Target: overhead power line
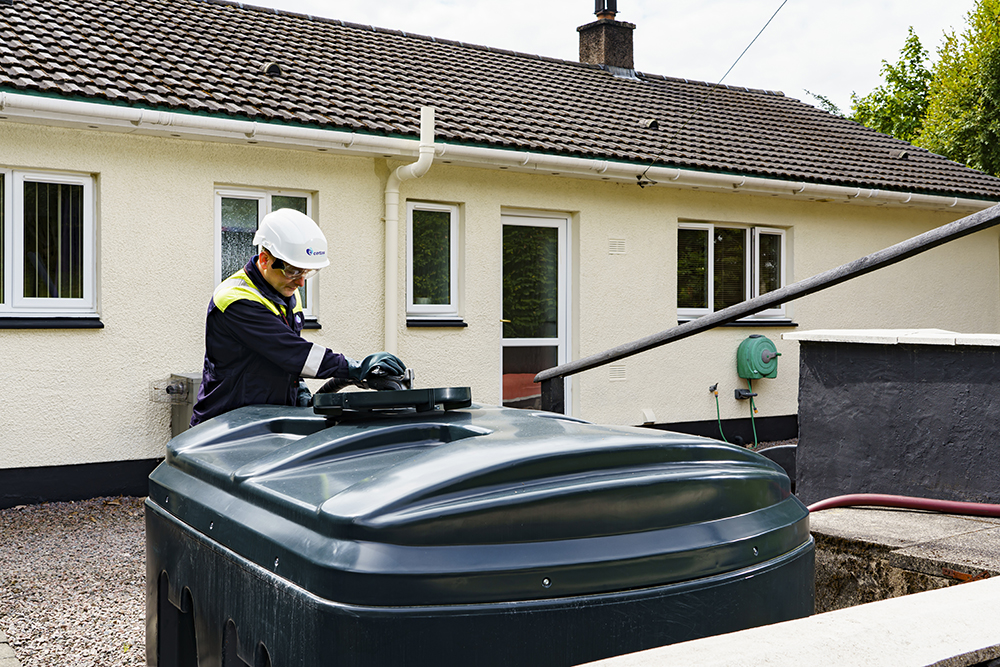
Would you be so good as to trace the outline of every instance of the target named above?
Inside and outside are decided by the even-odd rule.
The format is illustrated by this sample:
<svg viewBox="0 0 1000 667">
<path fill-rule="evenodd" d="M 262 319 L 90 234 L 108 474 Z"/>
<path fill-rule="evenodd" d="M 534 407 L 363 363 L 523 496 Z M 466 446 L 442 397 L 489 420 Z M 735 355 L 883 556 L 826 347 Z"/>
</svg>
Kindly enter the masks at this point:
<svg viewBox="0 0 1000 667">
<path fill-rule="evenodd" d="M 724 81 L 778 14 L 788 1 L 784 0 L 732 64 L 719 81 L 711 86 L 703 98 L 685 120 L 681 127 L 675 130 L 662 150 L 664 151 L 672 145 L 674 140 L 680 132 L 684 130 L 693 117 L 709 99 L 714 92 Z M 646 179 L 646 175 L 651 167 L 657 162 L 655 158 L 641 174 L 636 176 L 639 187 L 655 183 Z"/>
</svg>

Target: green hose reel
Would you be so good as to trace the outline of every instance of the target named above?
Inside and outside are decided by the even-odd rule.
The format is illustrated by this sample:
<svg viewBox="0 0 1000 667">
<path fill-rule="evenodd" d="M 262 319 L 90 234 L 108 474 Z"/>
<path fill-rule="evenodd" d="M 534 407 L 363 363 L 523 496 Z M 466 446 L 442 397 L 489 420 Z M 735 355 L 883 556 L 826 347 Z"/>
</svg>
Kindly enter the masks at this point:
<svg viewBox="0 0 1000 667">
<path fill-rule="evenodd" d="M 769 339 L 763 336 L 754 334 L 742 341 L 737 350 L 737 373 L 740 378 L 747 379 L 775 378 L 777 371 L 777 358 L 782 354 L 777 352 L 774 343 Z"/>
</svg>

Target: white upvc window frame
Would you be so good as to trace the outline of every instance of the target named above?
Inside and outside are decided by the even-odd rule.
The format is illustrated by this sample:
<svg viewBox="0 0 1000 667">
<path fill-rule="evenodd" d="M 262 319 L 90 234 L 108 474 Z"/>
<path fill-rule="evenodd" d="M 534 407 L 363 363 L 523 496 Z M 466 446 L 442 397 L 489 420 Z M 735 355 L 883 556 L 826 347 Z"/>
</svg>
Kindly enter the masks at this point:
<svg viewBox="0 0 1000 667">
<path fill-rule="evenodd" d="M 460 319 L 460 213 L 458 205 L 423 201 L 407 201 L 406 281 L 406 315 L 411 318 L 444 319 Z M 419 304 L 414 301 L 414 291 L 413 223 L 414 211 L 428 211 L 445 212 L 449 214 L 449 304 Z"/>
<path fill-rule="evenodd" d="M 75 317 L 96 314 L 96 291 L 97 277 L 96 254 L 96 215 L 94 178 L 90 175 L 69 173 L 0 169 L 5 185 L 3 223 L 0 233 L 3 237 L 4 302 L 0 305 L 0 317 L 20 316 Z M 82 268 L 83 296 L 78 298 L 51 297 L 41 298 L 24 297 L 24 259 L 23 246 L 25 238 L 24 221 L 24 186 L 24 182 L 82 186 L 83 246 Z"/>
<path fill-rule="evenodd" d="M 265 215 L 273 210 L 272 199 L 277 196 L 302 198 L 306 200 L 306 215 L 313 217 L 313 193 L 305 191 L 286 189 L 273 189 L 241 188 L 233 186 L 219 186 L 215 188 L 214 207 L 214 239 L 215 243 L 214 264 L 214 277 L 216 285 L 229 276 L 222 276 L 222 200 L 226 198 L 258 201 L 257 218 L 258 225 Z M 303 314 L 306 318 L 315 319 L 315 314 L 318 289 L 318 276 L 313 276 L 306 281 L 306 298 L 302 300 Z"/>
<path fill-rule="evenodd" d="M 680 222 L 677 229 L 704 230 L 708 235 L 707 260 L 707 276 L 708 288 L 707 293 L 708 307 L 700 308 L 677 308 L 678 319 L 683 320 L 695 319 L 714 312 L 714 245 L 713 238 L 715 229 L 744 230 L 748 237 L 745 247 L 744 265 L 746 274 L 743 281 L 746 286 L 743 301 L 760 296 L 759 278 L 760 274 L 760 242 L 759 238 L 761 234 L 775 235 L 780 237 L 780 287 L 785 287 L 787 273 L 786 230 L 778 228 L 748 225 L 719 223 Z M 781 305 L 741 319 L 740 321 L 749 321 L 786 319 L 785 304 Z M 675 273 L 678 268 L 675 262 Z"/>
</svg>

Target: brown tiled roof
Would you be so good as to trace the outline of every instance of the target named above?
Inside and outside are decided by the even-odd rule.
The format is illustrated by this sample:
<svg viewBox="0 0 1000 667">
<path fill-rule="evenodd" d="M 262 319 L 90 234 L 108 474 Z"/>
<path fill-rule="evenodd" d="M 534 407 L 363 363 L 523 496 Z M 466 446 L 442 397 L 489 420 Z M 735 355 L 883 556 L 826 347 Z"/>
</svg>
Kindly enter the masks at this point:
<svg viewBox="0 0 1000 667">
<path fill-rule="evenodd" d="M 639 73 L 633 79 L 618 77 L 600 67 L 215 0 L 16 0 L 0 0 L 0 90 L 37 94 L 379 134 L 418 136 L 419 106 L 435 106 L 438 141 L 646 164 L 840 185 L 990 199 L 1000 198 L 1000 181 L 778 93 L 721 86 Z M 261 70 L 272 61 L 281 67 L 281 75 L 266 75 Z M 643 126 L 648 119 L 657 119 L 656 130 Z"/>
</svg>

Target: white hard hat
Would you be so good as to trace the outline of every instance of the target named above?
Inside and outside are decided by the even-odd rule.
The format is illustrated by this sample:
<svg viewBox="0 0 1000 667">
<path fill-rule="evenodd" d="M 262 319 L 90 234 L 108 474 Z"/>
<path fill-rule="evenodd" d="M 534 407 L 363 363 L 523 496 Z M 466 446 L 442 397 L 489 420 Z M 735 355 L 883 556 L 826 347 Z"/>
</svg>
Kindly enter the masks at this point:
<svg viewBox="0 0 1000 667">
<path fill-rule="evenodd" d="M 286 208 L 271 212 L 262 219 L 253 241 L 253 245 L 262 247 L 272 255 L 295 267 L 303 269 L 322 269 L 330 264 L 327 254 L 328 246 L 325 236 L 313 220 L 301 212 Z"/>
</svg>

